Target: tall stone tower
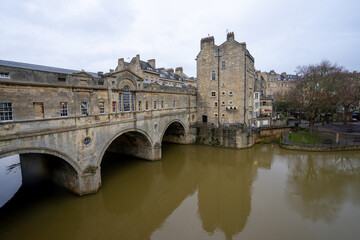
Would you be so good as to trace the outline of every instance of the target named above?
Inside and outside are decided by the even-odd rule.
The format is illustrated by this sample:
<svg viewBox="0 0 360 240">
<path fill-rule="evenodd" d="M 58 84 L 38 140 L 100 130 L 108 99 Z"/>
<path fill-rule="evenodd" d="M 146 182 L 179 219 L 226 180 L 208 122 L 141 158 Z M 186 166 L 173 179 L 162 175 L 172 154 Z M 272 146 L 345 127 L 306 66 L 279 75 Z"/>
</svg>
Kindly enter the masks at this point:
<svg viewBox="0 0 360 240">
<path fill-rule="evenodd" d="M 200 51 L 197 57 L 198 95 L 197 100 L 197 122 L 210 123 L 218 126 L 234 124 L 243 124 L 249 127 L 252 123 L 253 113 L 254 82 L 255 78 L 254 59 L 246 47 L 246 43 L 240 43 L 235 40 L 233 31 L 227 34 L 227 40 L 219 46 L 215 44 L 213 36 L 201 39 Z"/>
</svg>

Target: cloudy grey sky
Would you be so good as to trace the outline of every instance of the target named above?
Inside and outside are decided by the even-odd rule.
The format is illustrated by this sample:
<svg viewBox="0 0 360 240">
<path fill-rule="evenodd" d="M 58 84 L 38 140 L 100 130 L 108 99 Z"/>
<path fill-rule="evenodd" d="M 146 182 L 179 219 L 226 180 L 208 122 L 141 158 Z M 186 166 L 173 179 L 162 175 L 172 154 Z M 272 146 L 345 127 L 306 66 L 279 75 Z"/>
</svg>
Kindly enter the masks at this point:
<svg viewBox="0 0 360 240">
<path fill-rule="evenodd" d="M 278 72 L 294 73 L 298 65 L 317 63 L 323 59 L 327 59 L 345 67 L 349 70 L 360 70 L 360 0 L 223 0 L 219 1 L 207 0 L 202 1 L 190 0 L 173 1 L 167 0 L 51 0 L 1 0 L 0 29 L 0 59 L 24 62 L 73 69 L 82 69 L 95 72 L 100 71 L 108 72 L 110 68 L 116 68 L 118 57 L 128 59 L 140 54 L 142 60 L 155 58 L 157 66 L 166 68 L 182 66 L 188 75 L 196 77 L 196 63 L 195 58 L 200 49 L 200 39 L 213 34 L 218 45 L 226 40 L 226 30 L 235 32 L 235 39 L 240 42 L 246 42 L 250 53 L 254 56 L 256 69 L 266 71 L 273 69 Z"/>
</svg>

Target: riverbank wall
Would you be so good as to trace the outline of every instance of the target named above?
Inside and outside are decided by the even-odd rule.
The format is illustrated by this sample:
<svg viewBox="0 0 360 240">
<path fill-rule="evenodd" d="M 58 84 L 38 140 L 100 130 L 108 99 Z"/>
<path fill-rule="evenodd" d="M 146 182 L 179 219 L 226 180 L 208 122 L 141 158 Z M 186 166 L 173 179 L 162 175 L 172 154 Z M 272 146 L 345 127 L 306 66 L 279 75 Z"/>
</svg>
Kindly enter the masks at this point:
<svg viewBox="0 0 360 240">
<path fill-rule="evenodd" d="M 319 146 L 312 146 L 298 145 L 294 144 L 286 143 L 280 138 L 279 145 L 281 148 L 290 150 L 303 151 L 322 152 L 344 151 L 351 151 L 360 150 L 360 145 L 350 145 L 340 146 L 342 145 L 336 146 L 323 146 L 325 147 Z"/>
<path fill-rule="evenodd" d="M 239 149 L 251 147 L 255 144 L 255 135 L 250 131 L 246 131 L 240 126 L 229 126 L 231 127 L 224 126 L 216 127 L 218 126 L 204 125 L 196 126 L 191 127 L 196 130 L 196 144 L 202 145 L 222 147 L 231 148 L 235 148 Z"/>
<path fill-rule="evenodd" d="M 288 126 L 284 126 L 280 127 L 276 126 L 278 127 L 267 127 L 259 128 L 255 130 L 255 143 L 261 143 L 278 142 L 282 134 L 289 134 L 292 128 L 293 127 Z"/>
</svg>

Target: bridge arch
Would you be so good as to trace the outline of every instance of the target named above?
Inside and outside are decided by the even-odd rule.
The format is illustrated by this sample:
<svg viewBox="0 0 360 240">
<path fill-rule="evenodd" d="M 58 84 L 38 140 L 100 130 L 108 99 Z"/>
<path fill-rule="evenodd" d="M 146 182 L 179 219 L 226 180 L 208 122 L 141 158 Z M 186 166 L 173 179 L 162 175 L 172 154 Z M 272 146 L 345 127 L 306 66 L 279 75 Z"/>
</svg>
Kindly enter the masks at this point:
<svg viewBox="0 0 360 240">
<path fill-rule="evenodd" d="M 81 195 L 93 192 L 92 188 L 89 192 L 84 185 L 82 179 L 84 175 L 81 168 L 77 162 L 67 154 L 50 148 L 33 147 L 31 148 L 14 148 L 0 154 L 0 158 L 16 155 L 20 155 L 20 162 L 23 184 L 27 185 L 38 181 L 43 178 L 49 178 L 58 185 L 76 194 Z"/>
<path fill-rule="evenodd" d="M 162 133 L 161 138 L 161 142 L 166 142 L 179 143 L 183 144 L 186 143 L 186 134 L 187 134 L 186 130 L 185 125 L 182 121 L 178 119 L 174 119 L 167 124 Z"/>
<path fill-rule="evenodd" d="M 40 148 L 33 147 L 35 148 L 16 148 L 0 153 L 0 159 L 10 156 L 14 155 L 29 154 L 33 153 L 38 154 L 46 154 L 48 155 L 57 157 L 61 159 L 67 163 L 79 174 L 82 172 L 80 166 L 75 160 L 65 153 L 53 149 L 38 147 Z"/>
<path fill-rule="evenodd" d="M 111 139 L 107 141 L 105 145 L 103 146 L 96 163 L 96 167 L 100 167 L 103 158 L 106 151 L 109 151 L 121 153 L 149 160 L 153 160 L 153 153 L 154 148 L 153 142 L 150 136 L 146 132 L 139 129 L 135 129 L 131 128 L 132 129 L 127 129 L 120 131 L 114 135 Z"/>
</svg>

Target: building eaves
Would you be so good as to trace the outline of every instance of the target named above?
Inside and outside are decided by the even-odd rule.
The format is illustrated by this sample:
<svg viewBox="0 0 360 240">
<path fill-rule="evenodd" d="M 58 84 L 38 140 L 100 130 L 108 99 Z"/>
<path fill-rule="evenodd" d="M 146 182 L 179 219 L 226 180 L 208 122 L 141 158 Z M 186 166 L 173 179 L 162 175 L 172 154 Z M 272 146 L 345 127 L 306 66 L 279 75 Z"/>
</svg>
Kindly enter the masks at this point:
<svg viewBox="0 0 360 240">
<path fill-rule="evenodd" d="M 60 68 L 47 66 L 33 64 L 18 62 L 4 60 L 0 60 L 0 66 L 5 66 L 9 67 L 26 69 L 39 71 L 55 73 L 67 74 L 71 75 L 69 74 L 84 72 L 92 76 L 93 77 L 99 78 L 100 76 L 99 77 L 98 73 L 88 72 L 76 70 Z"/>
</svg>

